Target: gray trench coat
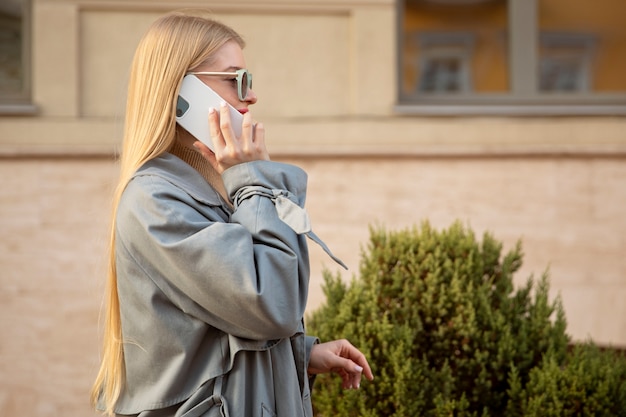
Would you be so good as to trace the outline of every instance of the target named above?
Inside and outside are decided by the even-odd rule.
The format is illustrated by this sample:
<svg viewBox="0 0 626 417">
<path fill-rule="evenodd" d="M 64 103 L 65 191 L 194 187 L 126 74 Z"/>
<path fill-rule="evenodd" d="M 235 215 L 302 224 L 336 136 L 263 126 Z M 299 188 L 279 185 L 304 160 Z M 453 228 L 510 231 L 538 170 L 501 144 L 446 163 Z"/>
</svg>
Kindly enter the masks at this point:
<svg viewBox="0 0 626 417">
<path fill-rule="evenodd" d="M 239 417 L 274 416 L 295 417 L 312 415 L 309 382 L 307 372 L 310 350 L 316 339 L 305 335 L 303 321 L 309 282 L 309 259 L 305 235 L 319 243 L 330 253 L 311 231 L 304 207 L 307 175 L 298 167 L 270 161 L 258 161 L 236 165 L 221 175 L 235 209 L 230 208 L 197 171 L 175 156 L 167 153 L 145 164 L 133 177 L 123 194 L 116 217 L 116 264 L 125 356 L 126 382 L 116 407 L 116 414 L 147 417 L 176 416 L 222 416 Z"/>
</svg>

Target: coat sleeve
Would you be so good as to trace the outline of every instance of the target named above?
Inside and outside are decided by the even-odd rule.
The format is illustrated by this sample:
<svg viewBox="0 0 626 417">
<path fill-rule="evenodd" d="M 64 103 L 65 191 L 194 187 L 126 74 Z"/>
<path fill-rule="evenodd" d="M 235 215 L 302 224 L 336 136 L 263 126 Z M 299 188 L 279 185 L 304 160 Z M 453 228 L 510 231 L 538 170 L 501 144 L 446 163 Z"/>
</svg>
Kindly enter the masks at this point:
<svg viewBox="0 0 626 417">
<path fill-rule="evenodd" d="M 308 369 L 310 361 L 311 356 L 311 352 L 314 345 L 321 343 L 318 337 L 306 335 L 305 340 L 305 358 L 306 368 Z M 317 375 L 313 374 L 308 374 L 307 371 L 308 377 L 308 381 L 310 390 L 312 390 Z"/>
<path fill-rule="evenodd" d="M 118 209 L 117 221 L 118 269 L 124 269 L 126 263 L 133 264 L 133 270 L 151 279 L 172 302 L 185 312 L 227 333 L 238 337 L 259 340 L 277 339 L 290 336 L 296 332 L 304 313 L 308 294 L 309 264 L 306 238 L 280 218 L 276 206 L 277 196 L 288 199 L 291 204 L 303 208 L 306 191 L 306 174 L 298 167 L 264 160 L 235 166 L 223 174 L 225 184 L 236 205 L 229 223 L 222 221 L 217 216 L 210 218 L 193 206 L 198 204 L 185 192 L 157 176 L 136 177 L 128 186 Z"/>
</svg>

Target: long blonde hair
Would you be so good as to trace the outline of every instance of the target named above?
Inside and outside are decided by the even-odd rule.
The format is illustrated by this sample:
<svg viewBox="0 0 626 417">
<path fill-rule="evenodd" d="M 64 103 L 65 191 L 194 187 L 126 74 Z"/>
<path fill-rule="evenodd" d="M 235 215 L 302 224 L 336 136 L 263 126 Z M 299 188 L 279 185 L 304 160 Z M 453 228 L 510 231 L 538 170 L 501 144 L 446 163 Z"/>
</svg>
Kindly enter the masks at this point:
<svg viewBox="0 0 626 417">
<path fill-rule="evenodd" d="M 91 400 L 94 407 L 100 402 L 106 414 L 113 415 L 115 405 L 121 394 L 125 380 L 124 354 L 115 257 L 115 221 L 118 205 L 123 192 L 135 171 L 144 163 L 166 152 L 172 145 L 176 137 L 175 107 L 178 93 L 184 74 L 202 63 L 209 62 L 219 48 L 229 41 L 236 41 L 243 49 L 244 41 L 234 30 L 210 18 L 208 12 L 197 10 L 183 10 L 168 13 L 152 24 L 138 45 L 132 64 L 129 83 L 119 181 L 113 197 L 112 221 L 110 232 L 108 274 L 105 291 L 103 348 L 100 368 L 91 392 Z"/>
</svg>

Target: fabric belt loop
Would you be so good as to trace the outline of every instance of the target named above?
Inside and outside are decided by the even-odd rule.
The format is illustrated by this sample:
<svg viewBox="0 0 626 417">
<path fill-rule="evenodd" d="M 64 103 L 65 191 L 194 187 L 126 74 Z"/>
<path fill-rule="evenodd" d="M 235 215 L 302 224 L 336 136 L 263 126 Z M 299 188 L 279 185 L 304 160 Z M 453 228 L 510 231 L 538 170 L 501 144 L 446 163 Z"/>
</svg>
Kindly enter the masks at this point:
<svg viewBox="0 0 626 417">
<path fill-rule="evenodd" d="M 219 375 L 215 380 L 213 394 L 214 398 L 219 398 L 221 402 L 222 395 L 223 375 Z"/>
</svg>

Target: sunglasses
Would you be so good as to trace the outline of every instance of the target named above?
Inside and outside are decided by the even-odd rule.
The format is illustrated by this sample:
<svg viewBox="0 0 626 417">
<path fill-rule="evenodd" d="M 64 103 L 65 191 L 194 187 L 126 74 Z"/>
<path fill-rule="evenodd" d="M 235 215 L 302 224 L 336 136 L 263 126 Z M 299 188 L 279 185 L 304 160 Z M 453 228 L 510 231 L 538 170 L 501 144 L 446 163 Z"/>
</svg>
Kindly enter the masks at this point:
<svg viewBox="0 0 626 417">
<path fill-rule="evenodd" d="M 198 75 L 221 76 L 236 76 L 237 83 L 238 97 L 240 101 L 244 101 L 248 95 L 248 91 L 252 88 L 252 74 L 246 69 L 240 69 L 234 72 L 191 72 L 187 74 Z"/>
</svg>

